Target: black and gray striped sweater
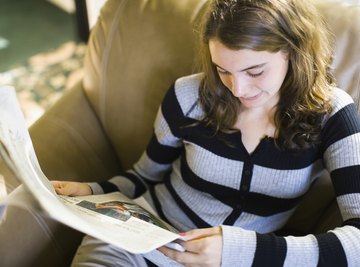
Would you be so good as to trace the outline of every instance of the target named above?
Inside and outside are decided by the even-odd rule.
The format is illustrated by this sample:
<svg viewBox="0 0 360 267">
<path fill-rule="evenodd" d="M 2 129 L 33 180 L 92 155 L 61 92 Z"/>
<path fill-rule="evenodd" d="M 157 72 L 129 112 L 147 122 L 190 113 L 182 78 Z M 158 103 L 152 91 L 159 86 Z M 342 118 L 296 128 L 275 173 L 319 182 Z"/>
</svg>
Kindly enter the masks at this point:
<svg viewBox="0 0 360 267">
<path fill-rule="evenodd" d="M 156 118 L 153 137 L 142 156 L 132 169 L 105 182 L 90 184 L 95 194 L 119 190 L 131 198 L 145 193 L 152 196 L 152 202 L 160 214 L 169 222 L 181 231 L 186 231 L 190 229 L 221 225 L 223 230 L 223 266 L 337 266 L 360 266 L 360 121 L 354 104 L 350 96 L 340 89 L 334 88 L 334 111 L 324 120 L 321 144 L 299 153 L 288 152 L 277 149 L 272 138 L 263 138 L 253 153 L 249 154 L 241 143 L 241 132 L 224 134 L 220 139 L 201 123 L 194 125 L 204 114 L 198 102 L 198 90 L 202 75 L 196 74 L 178 79 L 166 95 Z M 343 219 L 343 226 L 323 234 L 298 237 L 290 236 L 276 236 L 273 232 L 281 228 L 287 221 L 297 206 L 301 198 L 324 169 L 329 170 Z"/>
</svg>

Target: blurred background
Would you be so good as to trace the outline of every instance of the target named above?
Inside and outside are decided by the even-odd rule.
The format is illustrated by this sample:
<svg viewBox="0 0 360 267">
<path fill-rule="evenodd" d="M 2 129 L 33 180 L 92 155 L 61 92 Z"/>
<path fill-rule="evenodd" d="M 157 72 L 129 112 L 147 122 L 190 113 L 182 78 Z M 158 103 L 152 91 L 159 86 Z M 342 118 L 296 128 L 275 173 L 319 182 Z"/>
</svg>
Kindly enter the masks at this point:
<svg viewBox="0 0 360 267">
<path fill-rule="evenodd" d="M 28 125 L 29 126 L 38 118 L 69 89 L 82 77 L 82 66 L 88 35 L 97 18 L 99 11 L 105 0 L 0 0 L 0 85 L 11 85 L 15 88 Z"/>
</svg>

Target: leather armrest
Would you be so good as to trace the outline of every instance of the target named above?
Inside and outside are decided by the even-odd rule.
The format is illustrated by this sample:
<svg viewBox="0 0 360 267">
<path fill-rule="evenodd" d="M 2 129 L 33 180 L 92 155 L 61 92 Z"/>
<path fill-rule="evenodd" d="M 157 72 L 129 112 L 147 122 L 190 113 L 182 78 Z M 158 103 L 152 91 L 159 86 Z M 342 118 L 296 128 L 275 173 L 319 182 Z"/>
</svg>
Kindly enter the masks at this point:
<svg viewBox="0 0 360 267">
<path fill-rule="evenodd" d="M 92 109 L 84 93 L 81 82 L 79 83 L 65 95 L 31 127 L 30 132 L 34 147 L 42 169 L 46 176 L 50 179 L 54 179 L 84 181 L 98 181 L 106 179 L 118 173 L 121 169 L 115 153 L 98 119 Z"/>
<path fill-rule="evenodd" d="M 64 96 L 31 127 L 30 132 L 34 147 L 42 169 L 48 178 L 82 181 L 98 181 L 102 179 L 106 179 L 120 171 L 120 166 L 100 123 L 88 102 L 80 82 Z M 0 238 L 1 242 L 0 251 L 1 262 L 7 266 L 69 266 L 74 254 L 83 234 L 57 222 L 37 210 L 35 204 L 28 203 L 29 207 L 8 206 L 0 219 Z M 9 170 L 0 159 L 0 173 L 4 176 L 9 194 L 20 183 Z"/>
<path fill-rule="evenodd" d="M 121 169 L 120 165 L 108 139 L 105 134 L 99 121 L 91 108 L 83 91 L 82 84 L 79 83 L 67 93 L 30 128 L 29 132 L 41 167 L 46 176 L 50 179 L 85 181 L 97 181 L 104 180 L 118 173 Z M 0 159 L 0 172 L 4 177 L 8 194 L 20 184 L 20 183 L 6 167 Z"/>
<path fill-rule="evenodd" d="M 15 206 L 8 206 L 3 217 L 0 221 L 0 238 L 1 242 L 0 249 L 1 266 L 17 266 L 25 267 L 42 266 L 65 267 L 70 266 L 71 261 L 81 241 L 83 234 L 62 224 L 61 224 L 45 215 L 40 212 Z"/>
</svg>

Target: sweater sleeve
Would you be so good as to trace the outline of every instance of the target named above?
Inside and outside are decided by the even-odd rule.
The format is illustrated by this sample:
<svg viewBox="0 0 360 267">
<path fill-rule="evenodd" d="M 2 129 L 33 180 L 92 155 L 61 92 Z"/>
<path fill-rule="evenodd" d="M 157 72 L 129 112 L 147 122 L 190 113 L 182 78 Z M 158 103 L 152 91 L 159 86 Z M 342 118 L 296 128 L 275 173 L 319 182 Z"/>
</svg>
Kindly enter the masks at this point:
<svg viewBox="0 0 360 267">
<path fill-rule="evenodd" d="M 232 226 L 222 226 L 223 234 L 223 244 L 222 267 L 239 266 L 243 267 L 258 266 L 283 266 L 304 267 L 321 266 L 325 267 L 348 266 L 356 267 L 360 265 L 359 250 L 359 241 L 360 235 L 358 227 L 348 226 L 344 226 L 320 235 L 309 235 L 300 237 L 291 236 L 283 237 L 272 234 L 262 234 Z"/>
<path fill-rule="evenodd" d="M 133 166 L 133 168 L 126 171 L 117 176 L 111 178 L 110 180 L 97 183 L 89 183 L 94 194 L 111 193 L 109 192 L 120 191 L 130 198 L 135 198 L 145 193 L 149 185 L 153 185 L 157 183 L 162 182 L 165 176 L 171 169 L 172 163 L 179 157 L 182 150 L 182 143 L 179 129 L 184 116 L 177 100 L 173 85 L 169 90 L 164 99 L 155 119 L 153 135 L 146 149 L 143 153 L 140 158 Z"/>
<path fill-rule="evenodd" d="M 332 267 L 341 266 L 355 267 L 360 265 L 360 162 L 360 120 L 355 106 L 351 98 L 344 91 L 336 91 L 336 95 L 333 112 L 324 125 L 322 138 L 323 148 L 323 158 L 325 166 L 330 174 L 343 220 L 342 226 L 322 234 L 314 235 L 281 237 L 270 233 L 262 234 L 232 226 L 222 226 L 223 234 L 223 251 L 222 266 L 305 266 L 309 267 L 316 266 Z"/>
</svg>

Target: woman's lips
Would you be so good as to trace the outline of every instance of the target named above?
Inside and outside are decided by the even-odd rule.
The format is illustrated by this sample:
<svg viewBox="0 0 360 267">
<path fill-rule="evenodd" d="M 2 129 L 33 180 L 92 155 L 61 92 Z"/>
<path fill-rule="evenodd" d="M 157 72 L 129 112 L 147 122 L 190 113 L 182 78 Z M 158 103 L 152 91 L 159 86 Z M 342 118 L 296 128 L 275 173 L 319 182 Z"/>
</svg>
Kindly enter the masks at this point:
<svg viewBox="0 0 360 267">
<path fill-rule="evenodd" d="M 259 97 L 261 96 L 262 92 L 261 92 L 256 95 L 249 97 L 242 97 L 240 98 L 246 101 L 250 101 L 255 100 Z"/>
</svg>

